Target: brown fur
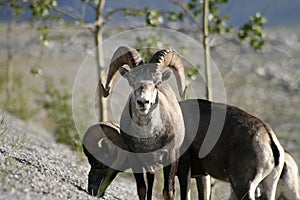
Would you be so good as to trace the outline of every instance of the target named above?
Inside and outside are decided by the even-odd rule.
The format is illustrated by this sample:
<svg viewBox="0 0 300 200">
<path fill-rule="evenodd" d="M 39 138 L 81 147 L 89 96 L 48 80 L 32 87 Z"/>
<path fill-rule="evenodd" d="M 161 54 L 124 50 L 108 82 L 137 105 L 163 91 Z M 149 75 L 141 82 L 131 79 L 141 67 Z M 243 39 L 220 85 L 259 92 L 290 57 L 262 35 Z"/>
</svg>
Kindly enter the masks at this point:
<svg viewBox="0 0 300 200">
<path fill-rule="evenodd" d="M 236 107 L 224 104 L 213 103 L 205 100 L 187 100 L 180 103 L 184 115 L 186 130 L 186 135 L 185 139 L 193 142 L 189 149 L 189 153 L 191 157 L 190 162 L 193 175 L 203 176 L 208 174 L 217 179 L 225 180 L 230 182 L 233 188 L 234 192 L 238 199 L 255 199 L 254 195 L 255 189 L 260 182 L 263 182 L 268 191 L 266 194 L 269 198 L 274 198 L 274 184 L 276 186 L 281 171 L 283 166 L 283 161 L 284 157 L 283 150 L 272 130 L 266 123 L 259 119 Z M 226 112 L 225 119 L 221 134 L 217 142 L 208 154 L 202 158 L 198 157 L 202 146 L 208 133 L 217 134 L 209 131 L 211 123 L 220 123 L 223 121 L 212 121 L 211 117 L 213 108 L 216 113 Z M 197 126 L 197 131 L 195 136 L 195 126 Z"/>
</svg>

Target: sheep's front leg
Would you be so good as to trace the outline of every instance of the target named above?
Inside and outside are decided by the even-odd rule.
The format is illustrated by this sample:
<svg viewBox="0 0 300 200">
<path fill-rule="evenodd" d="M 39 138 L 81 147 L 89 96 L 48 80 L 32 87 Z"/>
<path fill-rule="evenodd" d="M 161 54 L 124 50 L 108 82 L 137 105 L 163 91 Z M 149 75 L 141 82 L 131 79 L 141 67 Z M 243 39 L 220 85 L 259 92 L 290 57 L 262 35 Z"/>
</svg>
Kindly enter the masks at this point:
<svg viewBox="0 0 300 200">
<path fill-rule="evenodd" d="M 140 200 L 145 200 L 146 196 L 146 186 L 144 178 L 143 173 L 134 173 L 135 181 L 136 179 L 137 192 Z"/>
<path fill-rule="evenodd" d="M 151 200 L 152 198 L 152 193 L 154 178 L 154 174 L 149 172 L 146 173 L 147 177 L 147 182 L 148 188 L 146 188 L 146 186 L 143 173 L 134 173 L 134 176 L 136 180 L 137 190 L 138 195 L 140 200 L 144 200 L 146 197 L 146 190 L 147 192 L 147 200 Z"/>
<path fill-rule="evenodd" d="M 196 179 L 197 188 L 198 192 L 198 199 L 200 200 L 204 199 L 202 200 L 208 200 L 210 199 L 210 195 L 211 185 L 210 176 L 208 175 L 203 175 L 201 176 L 195 177 Z"/>
<path fill-rule="evenodd" d="M 191 165 L 189 152 L 185 152 L 180 158 L 179 160 L 179 164 L 177 172 L 177 176 L 179 181 L 180 187 L 180 192 L 181 200 L 186 200 L 190 199 L 190 187 L 191 169 Z"/>
<path fill-rule="evenodd" d="M 154 180 L 154 173 L 148 172 L 146 173 L 147 177 L 147 184 L 148 182 L 147 186 L 148 184 L 147 193 L 147 200 L 151 200 L 152 198 L 152 192 Z"/>
<path fill-rule="evenodd" d="M 174 199 L 175 191 L 174 184 L 175 176 L 177 171 L 178 165 L 178 160 L 175 160 L 174 162 L 169 165 L 165 167 L 164 167 L 163 171 L 164 175 L 164 186 L 163 193 L 164 199 L 168 200 L 172 200 Z"/>
</svg>

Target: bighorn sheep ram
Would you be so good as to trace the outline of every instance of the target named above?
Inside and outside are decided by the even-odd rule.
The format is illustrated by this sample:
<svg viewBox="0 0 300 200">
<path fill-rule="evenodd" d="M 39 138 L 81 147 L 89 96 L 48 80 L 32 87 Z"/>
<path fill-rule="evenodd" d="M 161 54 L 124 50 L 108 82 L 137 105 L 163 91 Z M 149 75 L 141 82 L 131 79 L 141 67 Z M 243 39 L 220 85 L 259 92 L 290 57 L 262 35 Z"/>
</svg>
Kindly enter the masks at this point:
<svg viewBox="0 0 300 200">
<path fill-rule="evenodd" d="M 93 196 L 97 196 L 100 197 L 104 195 L 105 191 L 110 184 L 116 176 L 120 171 L 111 167 L 109 163 L 111 160 L 111 165 L 117 162 L 120 162 L 116 164 L 120 166 L 124 169 L 128 169 L 129 168 L 127 159 L 119 159 L 121 153 L 118 148 L 126 150 L 126 145 L 125 145 L 121 136 L 119 127 L 116 123 L 110 122 L 102 122 L 92 126 L 88 128 L 83 137 L 82 144 L 84 152 L 88 160 L 91 167 L 88 176 L 88 193 Z M 139 199 L 144 200 L 146 193 L 146 186 L 144 180 L 143 174 L 135 173 L 134 175 L 136 180 L 137 186 L 137 191 Z M 154 179 L 154 175 L 149 172 L 147 172 L 148 191 L 147 195 L 147 199 L 150 200 L 152 195 L 152 188 Z M 105 164 L 100 160 L 108 162 Z"/>
<path fill-rule="evenodd" d="M 208 174 L 215 178 L 230 182 L 235 195 L 239 199 L 255 199 L 255 191 L 258 185 L 262 183 L 264 190 L 264 198 L 271 200 L 275 199 L 276 188 L 284 163 L 284 150 L 269 125 L 259 119 L 236 107 L 224 104 L 210 102 L 205 100 L 196 99 L 192 99 L 180 102 L 184 118 L 186 134 L 185 139 L 194 141 L 187 153 L 190 157 L 190 162 L 185 162 L 190 164 L 192 171 L 192 175 L 197 175 L 202 176 Z M 225 111 L 226 116 L 220 136 L 217 142 L 209 153 L 204 158 L 199 158 L 198 155 L 211 123 L 219 123 L 211 118 L 213 110 L 217 114 Z M 195 129 L 197 125 L 197 132 L 195 138 L 192 133 Z M 181 190 L 187 189 L 185 184 L 181 184 Z M 186 169 L 186 174 L 182 173 L 182 177 L 188 177 L 188 172 Z M 199 122 L 195 123 L 195 119 L 199 119 Z M 198 199 L 204 199 L 203 196 Z"/>
<path fill-rule="evenodd" d="M 169 70 L 163 72 L 164 67 L 168 67 L 172 69 L 176 79 L 179 92 L 181 98 L 185 99 L 185 81 L 184 68 L 180 56 L 173 50 L 164 49 L 156 52 L 147 64 L 145 64 L 137 51 L 129 47 L 119 47 L 114 54 L 110 64 L 105 87 L 101 84 L 104 97 L 108 96 L 114 79 L 118 70 L 123 77 L 126 78 L 133 91 L 129 96 L 128 100 L 122 112 L 120 121 L 121 135 L 130 152 L 134 152 L 138 160 L 144 160 L 141 162 L 147 162 L 142 167 L 148 168 L 156 163 L 157 154 L 163 155 L 164 171 L 164 184 L 163 195 L 165 199 L 174 199 L 174 178 L 177 170 L 180 146 L 184 138 L 185 131 L 182 113 L 175 95 L 173 91 L 168 84 L 164 83 L 171 75 Z M 128 70 L 122 67 L 125 63 L 132 69 Z M 136 171 L 135 166 L 131 167 Z"/>
</svg>

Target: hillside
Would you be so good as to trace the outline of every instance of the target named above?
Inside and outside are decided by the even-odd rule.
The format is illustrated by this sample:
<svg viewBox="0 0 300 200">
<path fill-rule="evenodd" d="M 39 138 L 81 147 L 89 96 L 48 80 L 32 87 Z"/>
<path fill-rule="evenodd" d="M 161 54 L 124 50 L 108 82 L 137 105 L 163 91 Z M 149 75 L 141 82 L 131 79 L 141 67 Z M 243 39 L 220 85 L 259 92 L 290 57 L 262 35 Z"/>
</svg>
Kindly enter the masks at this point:
<svg viewBox="0 0 300 200">
<path fill-rule="evenodd" d="M 0 113 L 0 121 L 4 118 L 1 129 L 8 127 L 4 134 L 0 129 L 0 175 L 1 179 L 0 192 L 0 199 L 43 199 L 91 199 L 86 193 L 88 166 L 85 158 L 80 158 L 66 146 L 56 143 L 52 133 L 44 130 L 52 128 L 46 118 L 45 111 L 35 102 L 42 97 L 46 78 L 51 77 L 58 88 L 65 89 L 72 91 L 76 75 L 81 65 L 94 49 L 92 36 L 84 30 L 69 26 L 59 26 L 50 30 L 52 40 L 44 47 L 40 47 L 38 38 L 39 34 L 29 25 L 21 24 L 13 29 L 13 73 L 20 78 L 17 83 L 22 87 L 17 88 L 23 95 L 20 105 L 35 110 L 36 114 L 29 114 L 26 123 L 6 113 Z M 300 28 L 273 28 L 267 29 L 266 46 L 264 50 L 257 52 L 245 45 L 238 42 L 233 36 L 213 37 L 211 55 L 222 76 L 226 95 L 226 102 L 237 106 L 262 119 L 271 125 L 283 146 L 295 157 L 296 162 L 300 165 L 300 138 L 299 134 L 300 124 Z M 132 178 L 126 179 L 122 176 L 108 189 L 106 199 L 131 199 L 136 196 L 135 184 Z M 5 37 L 0 37 L 0 66 L 6 66 L 6 50 L 7 42 Z M 5 67 L 0 67 L 0 101 L 2 106 L 5 98 Z M 120 29 L 105 30 L 105 39 L 120 33 Z M 42 73 L 33 77 L 30 72 L 32 68 L 41 69 Z M 89 84 L 96 84 L 88 72 L 84 80 Z M 5 36 L 6 26 L 2 24 L 0 28 L 0 35 Z M 201 91 L 205 90 L 203 85 L 196 83 L 197 88 Z M 82 91 L 82 97 L 86 95 L 88 88 Z M 84 102 L 94 107 L 94 102 Z M 221 192 L 216 196 L 227 194 L 226 192 Z M 200 37 L 196 32 L 194 38 Z M 60 79 L 65 79 L 62 85 Z M 92 124 L 86 122 L 86 127 Z M 92 61 L 90 66 L 95 67 Z M 89 111 L 84 110 L 84 115 Z M 83 135 L 83 130 L 78 133 Z M 186 41 L 180 41 L 183 45 Z M 110 54 L 106 59 L 110 60 Z"/>
<path fill-rule="evenodd" d="M 6 113 L 0 112 L 1 119 L 0 134 L 0 177 L 1 181 L 0 190 L 0 199 L 7 200 L 32 199 L 54 200 L 57 199 L 95 199 L 87 194 L 86 190 L 87 186 L 87 177 L 89 166 L 85 158 L 79 158 L 77 154 L 71 151 L 67 146 L 55 143 L 53 136 L 41 128 L 37 128 L 27 124 L 15 117 Z M 110 186 L 104 198 L 109 200 L 122 199 L 132 199 L 136 196 L 134 179 L 121 177 Z"/>
</svg>

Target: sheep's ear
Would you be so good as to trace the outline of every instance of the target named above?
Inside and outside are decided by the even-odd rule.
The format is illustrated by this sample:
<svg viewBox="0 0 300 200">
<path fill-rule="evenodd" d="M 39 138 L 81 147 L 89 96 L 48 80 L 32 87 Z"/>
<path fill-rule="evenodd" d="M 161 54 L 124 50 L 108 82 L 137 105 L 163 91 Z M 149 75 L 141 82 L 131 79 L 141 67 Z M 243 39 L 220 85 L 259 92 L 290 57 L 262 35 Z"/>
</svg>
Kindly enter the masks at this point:
<svg viewBox="0 0 300 200">
<path fill-rule="evenodd" d="M 163 72 L 162 75 L 162 81 L 164 81 L 168 80 L 171 76 L 172 74 L 171 70 L 167 70 Z"/>
<path fill-rule="evenodd" d="M 119 69 L 119 74 L 120 72 L 121 76 L 125 77 L 125 76 L 129 70 L 125 69 L 127 68 L 121 67 Z"/>
</svg>

